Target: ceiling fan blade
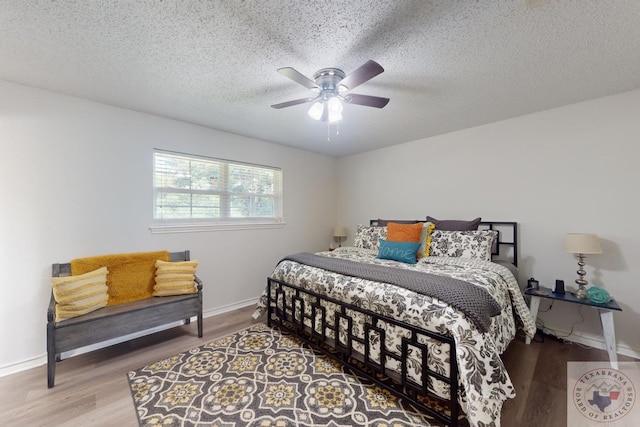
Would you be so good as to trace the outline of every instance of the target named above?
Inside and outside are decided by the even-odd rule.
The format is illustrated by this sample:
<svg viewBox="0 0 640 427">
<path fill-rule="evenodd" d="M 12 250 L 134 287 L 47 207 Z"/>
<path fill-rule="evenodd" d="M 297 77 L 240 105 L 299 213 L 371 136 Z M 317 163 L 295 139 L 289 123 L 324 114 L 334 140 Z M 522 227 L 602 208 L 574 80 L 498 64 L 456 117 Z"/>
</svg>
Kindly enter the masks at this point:
<svg viewBox="0 0 640 427">
<path fill-rule="evenodd" d="M 314 81 L 308 78 L 293 68 L 289 67 L 286 67 L 276 70 L 281 74 L 287 77 L 305 87 L 309 89 L 319 89 L 317 85 L 316 85 Z"/>
<path fill-rule="evenodd" d="M 303 98 L 285 102 L 277 104 L 271 105 L 272 108 L 279 109 L 296 105 L 307 103 L 313 101 L 314 98 L 310 98 L 306 97 L 308 98 Z"/>
<path fill-rule="evenodd" d="M 352 72 L 339 82 L 339 85 L 347 88 L 347 90 L 351 90 L 356 87 L 376 76 L 382 73 L 384 69 L 381 65 L 371 59 L 364 64 L 357 69 Z"/>
<path fill-rule="evenodd" d="M 360 105 L 379 108 L 382 108 L 386 106 L 390 100 L 389 98 L 378 97 L 374 96 L 355 94 L 349 94 L 344 97 L 344 101 L 347 103 Z"/>
</svg>

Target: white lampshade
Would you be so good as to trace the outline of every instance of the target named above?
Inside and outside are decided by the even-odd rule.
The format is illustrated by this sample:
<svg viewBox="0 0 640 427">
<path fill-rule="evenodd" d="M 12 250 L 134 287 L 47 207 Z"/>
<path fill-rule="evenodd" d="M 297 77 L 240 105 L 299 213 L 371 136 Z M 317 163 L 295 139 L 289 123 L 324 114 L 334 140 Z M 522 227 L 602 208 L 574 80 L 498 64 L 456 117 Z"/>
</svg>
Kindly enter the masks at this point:
<svg viewBox="0 0 640 427">
<path fill-rule="evenodd" d="M 328 100 L 327 106 L 328 112 L 328 119 L 330 123 L 333 123 L 342 120 L 342 115 L 343 107 L 341 101 L 337 97 L 333 97 Z"/>
<path fill-rule="evenodd" d="M 341 113 L 343 110 L 343 106 L 339 98 L 335 97 L 331 97 L 328 101 L 328 104 L 329 112 Z"/>
<path fill-rule="evenodd" d="M 340 238 L 348 237 L 347 236 L 346 227 L 336 227 L 334 228 L 333 237 Z"/>
<path fill-rule="evenodd" d="M 340 113 L 335 113 L 330 111 L 328 114 L 328 120 L 330 123 L 334 123 L 339 121 L 342 120 L 342 114 Z"/>
<path fill-rule="evenodd" d="M 316 101 L 311 107 L 308 112 L 309 116 L 316 120 L 320 120 L 323 114 L 324 110 L 324 105 L 322 102 Z"/>
<path fill-rule="evenodd" d="M 579 254 L 600 254 L 603 252 L 597 235 L 593 234 L 571 233 L 565 234 L 564 247 L 565 251 L 567 252 Z"/>
</svg>

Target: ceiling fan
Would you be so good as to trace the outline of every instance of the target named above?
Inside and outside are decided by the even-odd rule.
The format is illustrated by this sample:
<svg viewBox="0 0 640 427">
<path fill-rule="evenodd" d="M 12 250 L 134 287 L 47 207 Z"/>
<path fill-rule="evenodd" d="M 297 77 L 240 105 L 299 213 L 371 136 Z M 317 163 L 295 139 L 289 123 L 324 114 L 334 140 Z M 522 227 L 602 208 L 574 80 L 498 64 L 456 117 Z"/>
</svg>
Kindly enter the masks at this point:
<svg viewBox="0 0 640 427">
<path fill-rule="evenodd" d="M 378 75 L 384 71 L 383 67 L 371 59 L 348 75 L 338 68 L 323 68 L 315 73 L 312 80 L 290 67 L 281 68 L 276 71 L 318 94 L 314 96 L 302 98 L 277 104 L 271 105 L 272 108 L 278 109 L 306 103 L 313 103 L 307 114 L 316 120 L 327 121 L 331 123 L 341 120 L 343 107 L 342 102 L 378 108 L 383 108 L 389 102 L 389 98 L 349 93 L 347 92 Z"/>
</svg>

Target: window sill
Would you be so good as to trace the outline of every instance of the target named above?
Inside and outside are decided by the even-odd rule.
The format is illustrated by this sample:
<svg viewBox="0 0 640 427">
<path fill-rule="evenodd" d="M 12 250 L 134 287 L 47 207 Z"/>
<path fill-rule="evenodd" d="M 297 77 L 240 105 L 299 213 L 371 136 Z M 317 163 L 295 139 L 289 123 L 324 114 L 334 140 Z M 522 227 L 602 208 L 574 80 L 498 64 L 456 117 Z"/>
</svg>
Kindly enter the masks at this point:
<svg viewBox="0 0 640 427">
<path fill-rule="evenodd" d="M 270 222 L 268 223 L 230 223 L 208 224 L 185 224 L 163 225 L 154 225 L 148 228 L 152 234 L 184 233 L 201 232 L 221 231 L 242 230 L 265 229 L 285 228 L 286 222 Z"/>
</svg>

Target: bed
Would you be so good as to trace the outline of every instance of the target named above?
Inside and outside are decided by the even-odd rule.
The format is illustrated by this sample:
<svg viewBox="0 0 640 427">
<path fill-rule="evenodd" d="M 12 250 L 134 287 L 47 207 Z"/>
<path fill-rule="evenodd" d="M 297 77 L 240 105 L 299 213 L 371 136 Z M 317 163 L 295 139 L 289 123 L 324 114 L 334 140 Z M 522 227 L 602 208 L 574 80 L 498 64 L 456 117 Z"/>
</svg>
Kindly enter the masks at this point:
<svg viewBox="0 0 640 427">
<path fill-rule="evenodd" d="M 531 338 L 535 331 L 535 323 L 531 317 L 514 274 L 518 256 L 517 222 L 481 222 L 477 231 L 456 231 L 440 230 L 424 220 L 416 262 L 402 262 L 382 254 L 387 249 L 387 226 L 381 224 L 382 220 L 371 220 L 368 226 L 358 225 L 354 246 L 313 254 L 295 254 L 282 260 L 268 279 L 256 313 L 267 311 L 268 322 L 298 336 L 312 346 L 407 400 L 439 421 L 457 427 L 463 413 L 470 425 L 499 425 L 502 402 L 516 395 L 500 357 L 520 327 Z M 398 227 L 399 221 L 391 221 L 388 227 Z M 424 256 L 425 246 L 431 249 L 429 256 Z M 401 221 L 415 226 L 420 221 Z"/>
</svg>

